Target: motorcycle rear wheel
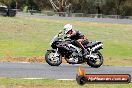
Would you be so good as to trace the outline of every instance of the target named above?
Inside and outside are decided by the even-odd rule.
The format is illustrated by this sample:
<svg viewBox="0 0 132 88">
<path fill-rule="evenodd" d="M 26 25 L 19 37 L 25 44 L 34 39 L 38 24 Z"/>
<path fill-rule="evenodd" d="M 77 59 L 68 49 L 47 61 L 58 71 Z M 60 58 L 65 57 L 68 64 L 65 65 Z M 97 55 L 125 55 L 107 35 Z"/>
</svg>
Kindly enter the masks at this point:
<svg viewBox="0 0 132 88">
<path fill-rule="evenodd" d="M 99 68 L 103 63 L 103 58 L 102 54 L 98 51 L 97 50 L 96 55 L 100 58 L 98 58 L 99 61 L 100 59 L 99 64 L 96 64 L 96 61 L 89 58 L 89 60 L 87 62 L 88 65 L 95 68 Z M 96 60 L 97 60 L 97 59 L 96 59 Z"/>
</svg>

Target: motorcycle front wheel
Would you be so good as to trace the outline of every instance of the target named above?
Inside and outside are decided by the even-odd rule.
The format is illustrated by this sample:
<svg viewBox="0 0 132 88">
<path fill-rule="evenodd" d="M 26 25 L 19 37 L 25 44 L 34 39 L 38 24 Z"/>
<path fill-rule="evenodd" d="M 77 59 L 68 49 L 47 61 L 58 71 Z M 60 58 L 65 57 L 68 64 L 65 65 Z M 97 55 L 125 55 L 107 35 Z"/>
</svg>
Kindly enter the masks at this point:
<svg viewBox="0 0 132 88">
<path fill-rule="evenodd" d="M 60 54 L 58 53 L 56 54 L 55 52 L 51 51 L 47 51 L 45 55 L 45 59 L 48 64 L 52 66 L 59 66 L 62 62 L 62 58 Z"/>
</svg>

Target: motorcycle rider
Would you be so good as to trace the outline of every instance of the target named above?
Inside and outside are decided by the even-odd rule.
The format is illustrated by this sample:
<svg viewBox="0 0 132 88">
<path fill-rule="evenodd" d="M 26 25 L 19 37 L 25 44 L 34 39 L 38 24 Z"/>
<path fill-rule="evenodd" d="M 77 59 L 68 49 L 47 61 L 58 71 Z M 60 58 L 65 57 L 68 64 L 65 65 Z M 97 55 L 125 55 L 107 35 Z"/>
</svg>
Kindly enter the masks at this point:
<svg viewBox="0 0 132 88">
<path fill-rule="evenodd" d="M 72 40 L 74 40 L 74 45 L 82 49 L 82 52 L 85 57 L 86 57 L 86 56 L 88 52 L 84 47 L 82 44 L 83 41 L 88 39 L 79 31 L 75 30 L 74 31 L 71 24 L 66 24 L 63 29 L 64 29 L 64 33 L 66 36 L 67 37 L 71 39 Z"/>
</svg>

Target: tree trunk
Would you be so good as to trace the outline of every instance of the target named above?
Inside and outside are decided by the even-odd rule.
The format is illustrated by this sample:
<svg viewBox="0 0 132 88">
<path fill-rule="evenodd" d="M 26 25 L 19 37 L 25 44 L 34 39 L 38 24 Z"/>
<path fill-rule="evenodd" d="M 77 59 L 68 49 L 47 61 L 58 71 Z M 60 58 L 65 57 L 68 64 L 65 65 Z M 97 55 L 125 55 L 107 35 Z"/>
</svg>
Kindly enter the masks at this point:
<svg viewBox="0 0 132 88">
<path fill-rule="evenodd" d="M 64 0 L 59 0 L 59 12 L 64 12 Z M 65 16 L 65 14 L 63 13 L 59 13 L 59 16 Z"/>
</svg>

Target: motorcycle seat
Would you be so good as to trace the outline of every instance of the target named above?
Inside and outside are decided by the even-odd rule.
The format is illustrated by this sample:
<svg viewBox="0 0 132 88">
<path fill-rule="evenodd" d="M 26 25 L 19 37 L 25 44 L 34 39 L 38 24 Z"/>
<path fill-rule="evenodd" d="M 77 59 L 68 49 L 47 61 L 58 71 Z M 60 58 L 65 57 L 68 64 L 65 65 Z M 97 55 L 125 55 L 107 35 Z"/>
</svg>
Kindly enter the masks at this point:
<svg viewBox="0 0 132 88">
<path fill-rule="evenodd" d="M 101 44 L 101 42 L 91 42 L 86 46 L 88 47 L 92 47 L 98 44 Z"/>
</svg>

